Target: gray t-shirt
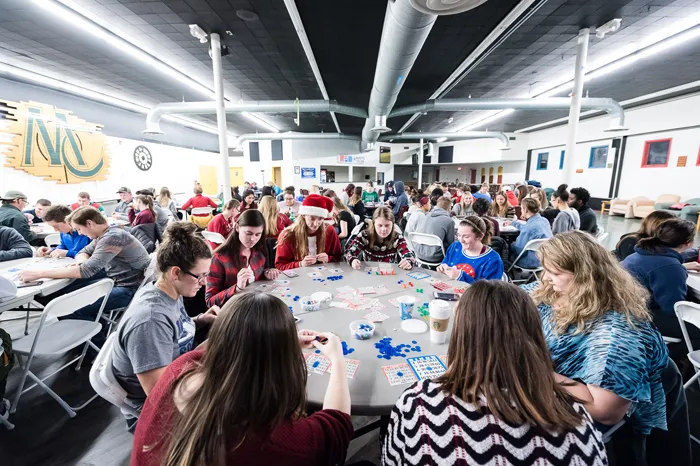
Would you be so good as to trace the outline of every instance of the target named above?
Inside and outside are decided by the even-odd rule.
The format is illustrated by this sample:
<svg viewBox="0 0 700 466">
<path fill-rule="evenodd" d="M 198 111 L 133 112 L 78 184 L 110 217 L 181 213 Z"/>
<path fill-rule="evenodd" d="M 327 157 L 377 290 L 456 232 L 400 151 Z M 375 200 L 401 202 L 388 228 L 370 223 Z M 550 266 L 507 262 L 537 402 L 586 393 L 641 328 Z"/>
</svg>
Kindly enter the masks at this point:
<svg viewBox="0 0 700 466">
<path fill-rule="evenodd" d="M 113 279 L 116 287 L 136 287 L 140 285 L 144 277 L 144 272 L 150 261 L 148 253 L 142 244 L 130 233 L 116 226 L 111 226 L 104 234 L 87 245 L 79 252 L 87 254 L 91 257 L 80 265 L 81 278 L 90 278 L 102 270 L 106 271 L 107 277 Z"/>
<path fill-rule="evenodd" d="M 136 374 L 167 366 L 179 356 L 193 349 L 195 324 L 185 311 L 182 298 L 173 299 L 150 282 L 137 292 L 119 324 L 112 359 L 115 376 L 128 395 L 127 402 L 135 408 L 140 410 L 145 402 L 146 395 L 137 378 Z"/>
</svg>

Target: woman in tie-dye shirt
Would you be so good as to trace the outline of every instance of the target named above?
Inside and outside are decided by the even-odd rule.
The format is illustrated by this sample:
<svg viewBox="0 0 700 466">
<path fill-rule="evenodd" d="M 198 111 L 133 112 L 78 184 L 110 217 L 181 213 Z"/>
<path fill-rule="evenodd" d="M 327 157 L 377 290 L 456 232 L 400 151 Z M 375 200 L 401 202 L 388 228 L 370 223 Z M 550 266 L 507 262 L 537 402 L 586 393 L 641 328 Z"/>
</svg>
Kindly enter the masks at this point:
<svg viewBox="0 0 700 466">
<path fill-rule="evenodd" d="M 544 269 L 541 285 L 536 284 L 524 286 L 538 305 L 546 340 L 551 351 L 556 375 L 561 382 L 567 383 L 570 392 L 585 403 L 586 408 L 602 430 L 617 423 L 628 415 L 635 431 L 641 434 L 649 434 L 652 428 L 666 430 L 666 403 L 661 377 L 668 364 L 668 352 L 661 335 L 651 322 L 651 316 L 646 306 L 648 292 L 636 282 L 630 274 L 620 267 L 616 259 L 589 235 L 577 230 L 555 236 L 542 245 L 538 255 Z"/>
</svg>

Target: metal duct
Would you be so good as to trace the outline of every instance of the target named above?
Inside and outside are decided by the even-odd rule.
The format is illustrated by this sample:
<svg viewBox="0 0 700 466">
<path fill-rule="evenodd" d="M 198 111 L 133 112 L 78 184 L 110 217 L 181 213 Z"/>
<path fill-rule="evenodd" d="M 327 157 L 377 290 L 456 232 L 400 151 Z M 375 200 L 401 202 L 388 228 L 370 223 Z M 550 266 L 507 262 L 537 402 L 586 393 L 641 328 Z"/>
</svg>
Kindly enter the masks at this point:
<svg viewBox="0 0 700 466">
<path fill-rule="evenodd" d="M 285 133 L 254 133 L 244 134 L 238 137 L 236 141 L 236 147 L 241 146 L 245 142 L 249 140 L 351 140 L 359 142 L 361 139 L 359 136 L 340 133 L 311 133 L 287 132 Z"/>
<path fill-rule="evenodd" d="M 395 103 L 398 95 L 436 19 L 437 15 L 423 14 L 412 7 L 409 0 L 396 0 L 388 2 L 372 89 L 369 102 L 369 116 L 362 131 L 363 143 L 370 144 L 377 141 L 379 134 L 371 130 L 375 125 L 375 117 L 388 116 Z"/>
<path fill-rule="evenodd" d="M 470 131 L 468 132 L 455 133 L 445 132 L 426 132 L 402 133 L 398 134 L 381 136 L 378 140 L 385 142 L 392 140 L 417 140 L 421 139 L 428 140 L 434 140 L 443 139 L 456 141 L 461 140 L 484 139 L 497 139 L 503 143 L 503 150 L 509 150 L 509 139 L 506 134 L 500 132 L 478 131 Z"/>
<path fill-rule="evenodd" d="M 272 100 L 270 101 L 255 101 L 227 102 L 225 106 L 226 113 L 239 113 L 243 112 L 256 113 L 279 113 L 290 112 L 317 113 L 333 112 L 367 119 L 368 114 L 365 109 L 340 104 L 334 100 L 318 100 L 286 101 Z M 147 113 L 145 134 L 162 134 L 159 125 L 160 118 L 168 114 L 214 114 L 216 110 L 216 101 L 206 101 L 204 102 L 186 102 L 164 103 L 158 104 Z"/>
<path fill-rule="evenodd" d="M 514 109 L 540 110 L 549 109 L 569 109 L 572 100 L 568 97 L 545 98 L 495 99 L 451 99 L 429 100 L 422 104 L 408 106 L 395 109 L 390 113 L 389 117 L 395 117 L 417 113 L 424 113 L 434 111 L 456 111 Z M 616 131 L 625 130 L 624 123 L 624 111 L 621 105 L 613 99 L 607 98 L 581 98 L 581 109 L 591 109 L 607 111 L 611 118 L 611 123 L 607 131 Z"/>
</svg>

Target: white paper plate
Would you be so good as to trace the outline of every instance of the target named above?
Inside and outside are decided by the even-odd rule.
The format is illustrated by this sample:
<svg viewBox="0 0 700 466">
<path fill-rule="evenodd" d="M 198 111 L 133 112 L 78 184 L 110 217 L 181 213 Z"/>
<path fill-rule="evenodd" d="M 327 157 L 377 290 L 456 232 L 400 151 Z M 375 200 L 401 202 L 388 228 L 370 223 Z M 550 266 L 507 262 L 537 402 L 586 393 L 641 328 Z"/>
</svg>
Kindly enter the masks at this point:
<svg viewBox="0 0 700 466">
<path fill-rule="evenodd" d="M 402 321 L 401 326 L 402 330 L 407 331 L 405 332 L 410 333 L 417 334 L 424 333 L 428 330 L 428 326 L 426 322 L 422 320 L 413 319 L 410 319 Z"/>
</svg>

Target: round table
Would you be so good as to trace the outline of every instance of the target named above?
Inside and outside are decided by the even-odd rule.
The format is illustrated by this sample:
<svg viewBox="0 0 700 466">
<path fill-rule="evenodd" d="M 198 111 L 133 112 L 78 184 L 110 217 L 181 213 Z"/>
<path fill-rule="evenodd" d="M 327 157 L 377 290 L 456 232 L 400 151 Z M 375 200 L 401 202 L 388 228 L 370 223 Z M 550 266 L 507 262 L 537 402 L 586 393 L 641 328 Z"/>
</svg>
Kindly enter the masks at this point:
<svg viewBox="0 0 700 466">
<path fill-rule="evenodd" d="M 377 267 L 379 263 L 363 263 L 361 272 L 354 270 L 347 264 L 330 263 L 321 265 L 328 269 L 319 272 L 324 282 L 316 281 L 307 274 L 313 273 L 316 266 L 294 269 L 300 276 L 292 278 L 281 275 L 279 279 L 290 280 L 291 297 L 283 296 L 283 300 L 293 307 L 295 315 L 302 320 L 297 324 L 299 329 L 307 329 L 323 332 L 333 332 L 354 351 L 346 355 L 346 359 L 360 360 L 360 364 L 353 378 L 348 380 L 352 403 L 352 415 L 384 415 L 390 412 L 400 395 L 410 384 L 390 386 L 381 367 L 406 363 L 406 358 L 433 355 L 438 356 L 447 355 L 448 344 L 439 345 L 430 343 L 429 330 L 421 334 L 411 334 L 401 330 L 400 308 L 390 305 L 389 300 L 404 295 L 415 296 L 417 301 L 413 314 L 414 318 L 423 319 L 417 312 L 417 307 L 434 299 L 433 292 L 437 291 L 426 279 L 417 280 L 408 276 L 408 272 L 424 272 L 454 287 L 467 288 L 467 283 L 450 280 L 444 275 L 437 272 L 415 267 L 412 271 L 403 271 L 393 264 L 395 275 L 378 275 L 364 271 L 366 266 Z M 302 313 L 300 301 L 293 301 L 294 296 L 305 297 L 319 291 L 332 293 L 334 302 L 339 301 L 337 288 L 348 286 L 355 288 L 378 286 L 384 284 L 392 293 L 379 296 L 372 294 L 365 296 L 378 299 L 386 307 L 378 311 L 389 316 L 383 323 L 375 323 L 376 329 L 373 337 L 368 340 L 357 340 L 350 334 L 349 323 L 362 318 L 371 310 L 354 310 L 331 307 L 324 310 Z M 308 400 L 311 405 L 322 406 L 328 382 L 329 373 L 321 375 L 310 372 L 307 385 Z M 408 352 L 406 357 L 378 358 L 379 351 L 374 344 L 384 337 L 391 337 L 391 345 L 407 344 L 421 347 L 421 352 Z M 341 274 L 329 271 L 336 268 L 342 269 L 343 279 L 332 281 L 327 278 Z M 407 288 L 403 288 L 399 281 L 403 281 Z M 304 352 L 314 354 L 313 349 Z M 269 281 L 259 283 L 270 285 Z M 448 334 L 452 326 L 451 318 Z M 256 289 L 259 285 L 250 287 Z"/>
</svg>

